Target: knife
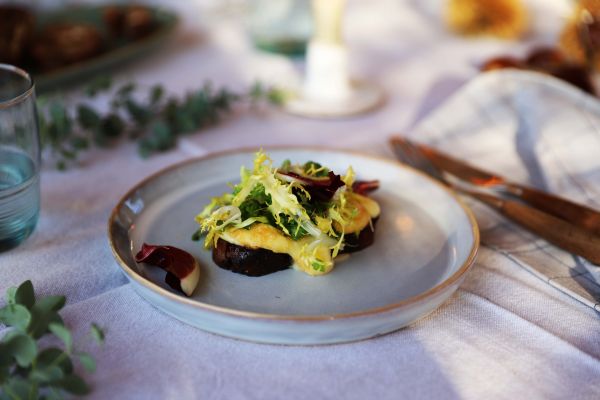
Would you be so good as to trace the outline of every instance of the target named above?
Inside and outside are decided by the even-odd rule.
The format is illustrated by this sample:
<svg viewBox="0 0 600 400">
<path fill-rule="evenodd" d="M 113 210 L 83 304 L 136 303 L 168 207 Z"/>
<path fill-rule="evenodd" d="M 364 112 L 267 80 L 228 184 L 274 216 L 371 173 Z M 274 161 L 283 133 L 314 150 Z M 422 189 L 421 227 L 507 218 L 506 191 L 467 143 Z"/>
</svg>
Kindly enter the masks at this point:
<svg viewBox="0 0 600 400">
<path fill-rule="evenodd" d="M 400 160 L 422 171 L 452 188 L 476 199 L 495 209 L 501 214 L 553 244 L 570 252 L 581 256 L 596 264 L 600 265 L 600 236 L 571 222 L 532 205 L 520 197 L 523 188 L 527 190 L 539 191 L 508 182 L 502 178 L 466 164 L 443 154 L 444 157 L 433 157 L 439 162 L 435 164 L 430 154 L 437 155 L 441 153 L 426 146 L 415 144 L 401 137 L 391 137 L 390 142 L 396 155 Z M 497 190 L 500 185 L 515 186 L 515 189 L 505 189 L 515 192 L 515 195 L 505 196 L 503 190 Z M 559 198 L 560 201 L 567 202 L 569 206 L 576 209 L 583 206 Z M 557 197 L 547 193 L 541 192 L 551 202 Z M 497 189 L 490 192 L 484 189 L 489 187 Z M 457 175 L 450 173 L 447 163 Z M 593 209 L 585 208 L 589 212 L 596 213 Z M 443 164 L 439 159 L 445 160 Z M 468 179 L 463 179 L 459 175 Z"/>
<path fill-rule="evenodd" d="M 512 182 L 498 175 L 491 173 L 450 156 L 428 146 L 411 142 L 413 146 L 422 152 L 436 168 L 442 171 L 447 172 L 473 185 L 487 188 L 507 194 L 533 206 L 538 209 L 570 223 L 596 235 L 600 235 L 600 212 L 588 207 L 540 190 Z"/>
</svg>

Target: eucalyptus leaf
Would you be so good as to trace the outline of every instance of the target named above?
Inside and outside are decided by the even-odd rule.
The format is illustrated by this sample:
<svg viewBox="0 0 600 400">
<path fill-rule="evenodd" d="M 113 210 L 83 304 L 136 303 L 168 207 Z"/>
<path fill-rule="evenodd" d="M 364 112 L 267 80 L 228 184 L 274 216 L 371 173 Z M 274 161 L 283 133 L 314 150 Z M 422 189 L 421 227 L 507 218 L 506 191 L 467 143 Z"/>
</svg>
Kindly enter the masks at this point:
<svg viewBox="0 0 600 400">
<path fill-rule="evenodd" d="M 164 88 L 160 85 L 154 85 L 151 90 L 150 99 L 150 104 L 154 106 L 161 100 L 164 94 Z"/>
<path fill-rule="evenodd" d="M 67 392 L 76 395 L 83 395 L 89 393 L 89 387 L 81 377 L 73 373 L 73 363 L 70 356 L 73 352 L 73 338 L 57 311 L 64 307 L 66 300 L 64 296 L 49 296 L 40 298 L 36 302 L 33 286 L 29 280 L 17 287 L 7 290 L 6 296 L 9 303 L 0 310 L 0 321 L 8 326 L 8 330 L 0 339 L 0 399 L 55 399 L 64 398 L 63 394 Z M 37 339 L 51 332 L 64 343 L 65 350 L 58 347 L 48 347 L 38 352 Z M 90 372 L 96 371 L 96 363 L 89 353 L 77 352 L 75 354 L 83 367 Z M 93 323 L 92 334 L 98 342 L 102 342 L 104 335 L 98 326 Z"/>
<path fill-rule="evenodd" d="M 53 322 L 55 323 L 50 323 L 48 327 L 51 332 L 56 336 L 63 341 L 68 352 L 72 352 L 73 341 L 72 336 L 68 329 L 64 325 Z"/>
<path fill-rule="evenodd" d="M 90 333 L 91 335 L 94 339 L 99 345 L 103 344 L 105 339 L 105 333 L 97 324 L 93 323 L 91 324 Z"/>
<path fill-rule="evenodd" d="M 59 387 L 72 394 L 79 395 L 84 395 L 89 393 L 90 389 L 84 380 L 78 375 L 72 374 L 65 377 L 57 383 Z"/>
<path fill-rule="evenodd" d="M 11 331 L 3 337 L 3 344 L 5 348 L 4 350 L 13 357 L 19 366 L 26 367 L 30 365 L 37 355 L 37 346 L 35 341 L 28 335 L 15 331 Z"/>
<path fill-rule="evenodd" d="M 17 289 L 15 295 L 15 302 L 24 306 L 28 309 L 32 307 L 35 302 L 35 296 L 32 282 L 29 280 L 24 281 Z"/>
<path fill-rule="evenodd" d="M 1 365 L 0 363 L 0 387 L 3 385 L 6 380 L 10 377 L 10 373 L 9 366 L 7 365 Z M 0 345 L 0 350 L 2 349 Z"/>
<path fill-rule="evenodd" d="M 87 372 L 91 373 L 95 372 L 96 368 L 96 364 L 95 361 L 91 355 L 87 353 L 79 353 L 78 356 L 80 362 L 83 366 Z"/>
<path fill-rule="evenodd" d="M 55 365 L 49 365 L 44 367 L 37 367 L 30 372 L 28 378 L 40 384 L 46 384 L 58 381 L 64 378 L 65 374 L 59 366 Z"/>
<path fill-rule="evenodd" d="M 101 119 L 100 115 L 96 111 L 90 107 L 84 104 L 80 104 L 77 108 L 77 119 L 80 126 L 86 129 L 96 129 L 100 125 Z"/>
<path fill-rule="evenodd" d="M 62 98 L 57 96 L 38 99 L 40 133 L 42 145 L 50 148 L 57 169 L 65 170 L 79 159 L 80 153 L 91 146 L 106 147 L 120 142 L 116 139 L 128 137 L 138 142 L 139 154 L 144 157 L 171 149 L 175 146 L 180 135 L 196 132 L 200 129 L 216 124 L 228 113 L 232 111 L 234 104 L 250 100 L 252 105 L 261 101 L 273 104 L 281 104 L 283 98 L 280 92 L 257 82 L 247 93 L 239 94 L 224 88 L 215 88 L 208 82 L 199 89 L 192 91 L 180 97 L 165 95 L 165 88 L 159 84 L 150 87 L 145 96 L 137 95 L 138 86 L 134 83 L 129 81 L 110 94 L 107 100 L 110 107 L 108 112 L 101 112 L 85 102 L 81 102 L 68 107 Z M 105 77 L 91 82 L 85 93 L 90 97 L 109 89 L 111 85 L 110 78 Z"/>
<path fill-rule="evenodd" d="M 0 309 L 0 322 L 6 325 L 15 327 L 20 330 L 25 330 L 29 324 L 31 320 L 31 314 L 29 310 L 24 306 L 20 304 L 7 304 L 6 306 Z"/>
<path fill-rule="evenodd" d="M 13 376 L 2 386 L 3 391 L 7 394 L 9 399 L 27 400 L 32 399 L 32 400 L 37 399 L 37 386 L 32 383 L 27 381 L 21 377 Z"/>
<path fill-rule="evenodd" d="M 6 292 L 6 299 L 8 304 L 15 304 L 16 302 L 16 298 L 15 300 L 16 295 L 17 287 L 9 287 Z"/>
<path fill-rule="evenodd" d="M 103 75 L 94 79 L 88 86 L 85 91 L 85 92 L 89 97 L 93 97 L 97 95 L 97 94 L 110 88 L 111 84 L 112 84 L 111 79 L 108 75 Z"/>
<path fill-rule="evenodd" d="M 47 313 L 51 311 L 55 311 L 56 312 L 63 308 L 66 302 L 65 296 L 47 296 L 40 299 L 38 299 L 35 305 L 36 309 L 37 309 L 44 313 Z"/>
<path fill-rule="evenodd" d="M 104 136 L 108 138 L 115 138 L 120 136 L 124 130 L 125 125 L 122 119 L 118 114 L 112 113 L 103 118 L 101 124 L 99 133 Z"/>
<path fill-rule="evenodd" d="M 51 347 L 43 350 L 38 354 L 36 361 L 38 368 L 47 368 L 53 366 L 57 366 L 62 370 L 64 375 L 72 374 L 73 368 L 73 364 L 67 353 L 62 350 L 58 348 Z"/>
<path fill-rule="evenodd" d="M 62 319 L 57 312 L 64 307 L 66 300 L 64 296 L 48 296 L 37 300 L 36 304 L 31 309 L 32 320 L 27 330 L 34 338 L 38 338 L 48 332 L 48 326 L 51 322 L 62 324 Z"/>
</svg>

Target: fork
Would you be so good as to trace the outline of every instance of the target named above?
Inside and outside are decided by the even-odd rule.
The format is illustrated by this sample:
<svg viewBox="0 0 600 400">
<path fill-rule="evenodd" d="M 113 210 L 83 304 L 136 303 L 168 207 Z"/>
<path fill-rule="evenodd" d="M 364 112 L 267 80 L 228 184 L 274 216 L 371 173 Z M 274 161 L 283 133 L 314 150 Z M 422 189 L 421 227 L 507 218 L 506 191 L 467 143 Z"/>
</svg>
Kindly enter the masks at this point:
<svg viewBox="0 0 600 400">
<path fill-rule="evenodd" d="M 509 219 L 517 223 L 538 236 L 559 247 L 570 252 L 581 256 L 596 264 L 600 264 L 600 237 L 590 232 L 580 228 L 564 220 L 529 205 L 523 201 L 513 200 L 504 196 L 501 191 L 484 190 L 437 168 L 418 148 L 411 143 L 400 138 L 391 138 L 390 143 L 398 159 L 406 164 L 423 172 L 458 192 L 465 194 L 489 206 Z"/>
</svg>

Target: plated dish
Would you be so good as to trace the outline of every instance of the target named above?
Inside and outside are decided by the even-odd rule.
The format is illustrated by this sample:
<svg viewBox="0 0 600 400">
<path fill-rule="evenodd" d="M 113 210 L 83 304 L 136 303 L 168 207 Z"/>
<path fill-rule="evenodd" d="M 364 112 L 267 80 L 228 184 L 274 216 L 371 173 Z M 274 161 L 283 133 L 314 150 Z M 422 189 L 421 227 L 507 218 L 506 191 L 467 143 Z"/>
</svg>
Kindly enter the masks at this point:
<svg viewBox="0 0 600 400">
<path fill-rule="evenodd" d="M 318 276 L 331 272 L 337 259 L 345 255 L 362 250 L 372 245 L 375 239 L 375 226 L 380 214 L 380 205 L 366 194 L 378 188 L 378 181 L 356 181 L 356 175 L 352 166 L 348 166 L 343 177 L 326 166 L 310 160 L 294 165 L 288 158 L 279 166 L 275 166 L 268 154 L 261 150 L 256 153 L 251 170 L 242 165 L 239 183 L 220 196 L 211 198 L 210 203 L 195 217 L 200 226 L 195 236 L 205 235 L 205 248 L 212 250 L 213 260 L 219 267 L 250 276 L 260 276 L 286 269 L 291 266 L 309 275 Z"/>
<path fill-rule="evenodd" d="M 98 74 L 104 74 L 108 68 L 139 57 L 149 52 L 165 41 L 174 30 L 177 22 L 177 16 L 171 12 L 158 8 L 142 5 L 107 4 L 102 6 L 86 5 L 79 5 L 40 12 L 22 6 L 8 5 L 0 6 L 0 31 L 4 40 L 0 42 L 0 62 L 24 66 L 34 77 L 38 91 L 50 90 Z"/>
<path fill-rule="evenodd" d="M 239 182 L 240 166 L 253 164 L 256 149 L 223 153 L 178 164 L 148 178 L 130 190 L 114 209 L 109 221 L 109 240 L 117 261 L 140 295 L 165 312 L 189 324 L 214 333 L 259 342 L 293 344 L 320 344 L 352 341 L 375 336 L 401 328 L 432 311 L 455 291 L 474 259 L 479 243 L 478 229 L 471 213 L 450 191 L 422 174 L 393 161 L 337 150 L 301 148 L 283 148 L 268 151 L 277 166 L 287 160 L 311 160 L 335 171 L 345 171 L 350 164 L 356 172 L 356 180 L 379 180 L 380 188 L 371 197 L 382 207 L 374 243 L 336 266 L 333 272 L 318 277 L 288 269 L 257 278 L 233 273 L 218 267 L 213 261 L 211 251 L 191 240 L 191 234 L 199 228 L 193 217 L 211 198 L 221 196 L 227 184 Z M 175 246 L 192 254 L 200 263 L 200 284 L 188 299 L 164 283 L 165 271 L 136 263 L 134 257 L 144 242 Z"/>
</svg>

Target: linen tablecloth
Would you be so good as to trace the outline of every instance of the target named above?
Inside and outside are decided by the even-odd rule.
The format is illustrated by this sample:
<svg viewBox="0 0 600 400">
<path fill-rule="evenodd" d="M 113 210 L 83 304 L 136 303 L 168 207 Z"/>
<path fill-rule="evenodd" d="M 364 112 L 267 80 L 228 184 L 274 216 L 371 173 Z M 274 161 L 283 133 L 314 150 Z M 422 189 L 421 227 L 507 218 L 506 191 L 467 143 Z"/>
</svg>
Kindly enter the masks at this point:
<svg viewBox="0 0 600 400">
<path fill-rule="evenodd" d="M 353 59 L 353 73 L 379 83 L 389 97 L 384 108 L 365 116 L 339 121 L 306 120 L 270 110 L 260 114 L 242 114 L 180 142 L 177 149 L 145 160 L 139 159 L 132 144 L 117 149 L 92 151 L 81 166 L 63 173 L 46 166 L 42 174 L 42 215 L 36 231 L 21 247 L 0 255 L 0 292 L 31 278 L 39 294 L 67 294 L 66 321 L 78 337 L 84 336 L 92 320 L 107 329 L 107 340 L 103 349 L 88 348 L 98 360 L 98 372 L 87 377 L 93 386 L 92 399 L 301 399 L 494 398 L 594 399 L 600 397 L 600 320 L 597 312 L 538 278 L 496 244 L 483 225 L 484 243 L 477 261 L 458 292 L 436 312 L 403 330 L 374 339 L 343 345 L 304 347 L 260 345 L 212 335 L 183 324 L 153 308 L 134 292 L 112 257 L 106 238 L 106 221 L 113 206 L 127 189 L 148 175 L 168 165 L 198 155 L 233 147 L 278 144 L 316 144 L 355 149 L 391 157 L 386 140 L 390 134 L 404 131 L 427 138 L 428 114 L 477 73 L 474 66 L 489 56 L 526 46 L 483 39 L 470 41 L 450 36 L 418 2 L 384 0 L 377 2 L 351 2 L 348 12 L 347 36 Z M 175 94 L 201 85 L 206 79 L 240 89 L 259 77 L 277 83 L 294 83 L 299 65 L 283 57 L 254 52 L 236 15 L 213 10 L 221 4 L 178 2 L 168 2 L 182 11 L 184 22 L 172 44 L 148 59 L 120 70 L 116 77 L 147 83 L 163 82 Z M 593 205 L 600 200 L 598 181 L 586 198 L 555 175 L 548 187 Z M 557 32 L 543 30 L 532 32 L 532 42 L 553 42 Z M 477 155 L 467 146 L 455 146 L 455 154 Z M 600 158 L 588 173 L 598 175 Z"/>
</svg>

